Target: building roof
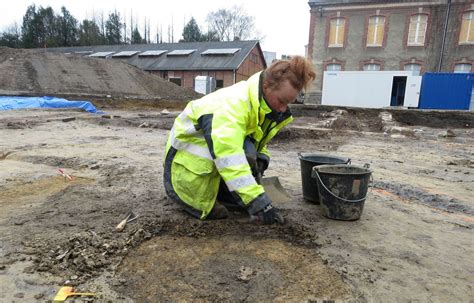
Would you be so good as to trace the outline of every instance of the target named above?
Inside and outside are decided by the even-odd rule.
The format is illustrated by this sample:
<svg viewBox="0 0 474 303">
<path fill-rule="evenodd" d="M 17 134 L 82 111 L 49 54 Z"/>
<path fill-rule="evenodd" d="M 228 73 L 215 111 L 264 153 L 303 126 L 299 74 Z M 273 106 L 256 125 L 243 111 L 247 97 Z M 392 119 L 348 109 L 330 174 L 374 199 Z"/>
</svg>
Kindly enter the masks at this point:
<svg viewBox="0 0 474 303">
<path fill-rule="evenodd" d="M 434 3 L 438 3 L 441 1 L 439 0 L 422 0 L 424 1 L 416 0 L 309 0 L 308 3 L 311 7 L 321 6 L 340 5 L 363 4 L 386 4 L 397 3 L 422 2 L 426 3 L 429 2 Z"/>
<path fill-rule="evenodd" d="M 258 40 L 252 40 L 248 41 L 211 42 L 188 42 L 178 43 L 144 44 L 110 45 L 94 46 L 71 47 L 51 48 L 46 49 L 47 52 L 55 52 L 73 54 L 81 56 L 90 56 L 90 54 L 112 52 L 105 58 L 121 59 L 144 70 L 154 71 L 187 70 L 237 70 L 250 53 L 256 46 L 265 65 L 263 53 Z M 127 55 L 132 52 L 137 52 L 130 56 L 113 56 L 116 54 L 126 52 Z"/>
</svg>

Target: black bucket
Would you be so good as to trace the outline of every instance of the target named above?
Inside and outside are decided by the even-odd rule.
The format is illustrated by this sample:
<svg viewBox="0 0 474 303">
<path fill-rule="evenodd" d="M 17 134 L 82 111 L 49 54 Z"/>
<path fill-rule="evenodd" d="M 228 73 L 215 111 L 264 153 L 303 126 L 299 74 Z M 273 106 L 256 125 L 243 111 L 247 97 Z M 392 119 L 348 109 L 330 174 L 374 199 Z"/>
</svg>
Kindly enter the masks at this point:
<svg viewBox="0 0 474 303">
<path fill-rule="evenodd" d="M 317 185 L 316 180 L 312 178 L 312 170 L 313 166 L 324 165 L 347 164 L 350 163 L 350 159 L 345 157 L 340 157 L 328 155 L 320 154 L 302 154 L 298 153 L 299 157 L 301 166 L 301 173 L 303 194 L 303 198 L 316 204 L 319 204 L 319 198 Z"/>
<path fill-rule="evenodd" d="M 323 215 L 329 218 L 339 220 L 358 220 L 362 214 L 372 172 L 369 168 L 350 165 L 321 165 L 313 168 L 312 175 L 315 179 L 318 185 L 320 202 Z"/>
</svg>

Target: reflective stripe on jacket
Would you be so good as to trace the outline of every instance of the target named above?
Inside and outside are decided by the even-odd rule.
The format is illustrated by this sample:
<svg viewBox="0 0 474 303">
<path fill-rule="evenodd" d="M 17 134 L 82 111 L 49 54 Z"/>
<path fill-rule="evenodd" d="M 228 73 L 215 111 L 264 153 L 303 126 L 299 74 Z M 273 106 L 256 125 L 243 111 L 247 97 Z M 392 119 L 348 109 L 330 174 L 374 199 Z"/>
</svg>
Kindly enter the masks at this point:
<svg viewBox="0 0 474 303">
<path fill-rule="evenodd" d="M 267 142 L 284 126 L 290 123 L 293 119 L 289 110 L 285 115 L 275 119 L 274 114 L 267 104 L 262 95 L 260 86 L 261 72 L 252 76 L 246 81 L 242 81 L 232 86 L 221 89 L 200 99 L 189 102 L 185 109 L 176 119 L 172 128 L 167 144 L 166 153 L 172 145 L 177 151 L 171 167 L 172 185 L 177 194 L 185 203 L 202 212 L 201 218 L 205 218 L 212 209 L 218 192 L 219 184 L 222 178 L 230 191 L 236 193 L 240 199 L 243 207 L 248 207 L 250 213 L 255 213 L 267 206 L 271 201 L 266 195 L 262 186 L 256 183 L 245 155 L 243 147 L 244 139 L 249 135 L 255 142 L 257 151 L 265 154 L 270 157 L 266 147 Z"/>
</svg>

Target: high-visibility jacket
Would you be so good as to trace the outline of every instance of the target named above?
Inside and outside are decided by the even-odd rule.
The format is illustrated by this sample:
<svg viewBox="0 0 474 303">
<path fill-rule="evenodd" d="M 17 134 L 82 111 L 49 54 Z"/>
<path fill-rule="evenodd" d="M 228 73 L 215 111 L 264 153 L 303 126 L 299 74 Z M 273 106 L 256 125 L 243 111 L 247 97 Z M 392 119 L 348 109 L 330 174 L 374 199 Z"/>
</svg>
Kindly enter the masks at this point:
<svg viewBox="0 0 474 303">
<path fill-rule="evenodd" d="M 254 141 L 258 152 L 263 153 L 270 157 L 266 147 L 267 142 L 284 126 L 293 120 L 290 111 L 280 114 L 273 112 L 264 99 L 261 86 L 261 71 L 248 79 L 188 103 L 183 112 L 176 118 L 167 143 L 166 152 L 172 147 L 177 150 L 171 165 L 171 182 L 174 190 L 181 200 L 193 208 L 201 212 L 201 219 L 205 218 L 213 208 L 222 178 L 230 192 L 234 192 L 240 201 L 242 206 L 248 208 L 249 213 L 253 214 L 264 208 L 271 203 L 262 186 L 258 184 L 253 176 L 243 148 L 245 138 L 249 136 Z"/>
</svg>

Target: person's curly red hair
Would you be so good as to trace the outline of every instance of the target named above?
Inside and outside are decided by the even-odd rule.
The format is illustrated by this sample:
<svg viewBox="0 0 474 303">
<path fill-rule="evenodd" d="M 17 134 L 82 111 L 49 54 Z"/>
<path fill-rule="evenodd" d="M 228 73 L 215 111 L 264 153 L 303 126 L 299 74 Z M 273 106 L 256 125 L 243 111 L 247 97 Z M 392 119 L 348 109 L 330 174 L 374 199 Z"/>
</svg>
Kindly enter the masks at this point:
<svg viewBox="0 0 474 303">
<path fill-rule="evenodd" d="M 288 79 L 293 87 L 298 90 L 307 89 L 310 83 L 315 79 L 316 75 L 312 63 L 308 60 L 301 56 L 295 56 L 288 60 L 278 60 L 271 64 L 264 72 L 264 81 L 267 82 L 270 88 L 275 89 L 279 87 L 280 83 Z"/>
</svg>

